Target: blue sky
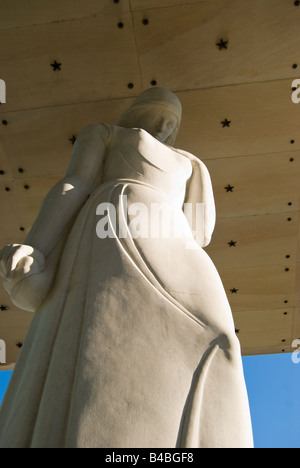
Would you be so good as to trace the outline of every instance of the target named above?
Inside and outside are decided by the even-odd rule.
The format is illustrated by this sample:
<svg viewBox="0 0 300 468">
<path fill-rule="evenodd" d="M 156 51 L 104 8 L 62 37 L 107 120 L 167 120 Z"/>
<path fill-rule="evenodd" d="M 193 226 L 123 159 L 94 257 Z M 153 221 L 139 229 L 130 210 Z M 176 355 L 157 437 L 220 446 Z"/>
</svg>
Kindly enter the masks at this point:
<svg viewBox="0 0 300 468">
<path fill-rule="evenodd" d="M 291 354 L 274 355 L 243 357 L 244 370 L 248 391 L 251 411 L 255 444 L 255 448 L 300 448 L 300 364 L 293 364 Z M 0 402 L 2 401 L 5 390 L 11 374 L 9 371 L 0 371 Z"/>
<path fill-rule="evenodd" d="M 291 354 L 279 354 L 273 355 L 245 357 L 243 360 L 244 364 L 244 370 L 248 391 L 251 411 L 255 444 L 255 448 L 300 448 L 300 364 L 293 363 Z"/>
<path fill-rule="evenodd" d="M 0 371 L 0 405 L 2 401 L 5 393 L 5 391 L 9 382 L 12 371 Z"/>
</svg>

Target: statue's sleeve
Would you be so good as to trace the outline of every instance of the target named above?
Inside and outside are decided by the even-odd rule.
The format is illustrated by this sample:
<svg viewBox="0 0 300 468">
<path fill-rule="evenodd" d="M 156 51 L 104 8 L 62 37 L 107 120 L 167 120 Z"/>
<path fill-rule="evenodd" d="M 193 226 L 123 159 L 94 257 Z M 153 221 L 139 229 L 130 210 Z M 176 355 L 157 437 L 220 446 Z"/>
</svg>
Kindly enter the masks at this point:
<svg viewBox="0 0 300 468">
<path fill-rule="evenodd" d="M 204 163 L 194 156 L 186 152 L 180 152 L 186 157 L 190 159 L 192 166 L 192 174 L 187 183 L 184 204 L 184 211 L 192 231 L 194 238 L 201 247 L 206 247 L 210 242 L 215 227 L 216 219 L 216 213 L 214 197 L 211 179 L 209 172 Z"/>
</svg>

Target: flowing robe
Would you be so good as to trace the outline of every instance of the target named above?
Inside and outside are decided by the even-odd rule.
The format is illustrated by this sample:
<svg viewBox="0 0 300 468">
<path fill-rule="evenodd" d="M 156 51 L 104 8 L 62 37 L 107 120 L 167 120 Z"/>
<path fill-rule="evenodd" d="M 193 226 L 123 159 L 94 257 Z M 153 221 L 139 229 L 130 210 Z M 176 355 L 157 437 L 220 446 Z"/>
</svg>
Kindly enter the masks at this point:
<svg viewBox="0 0 300 468">
<path fill-rule="evenodd" d="M 79 211 L 65 242 L 51 291 L 41 307 L 35 312 L 0 412 L 0 447 L 51 447 L 162 448 L 251 447 L 253 443 L 248 402 L 242 366 L 240 346 L 236 336 L 231 310 L 218 272 L 202 246 L 208 243 L 214 227 L 214 202 L 209 174 L 203 163 L 191 155 L 166 146 L 142 130 L 102 126 L 103 136 L 107 150 L 102 180 Z M 193 238 L 193 222 L 184 215 L 183 203 L 203 203 L 202 222 Z M 165 235 L 163 223 L 167 220 L 171 231 Z M 162 217 L 152 210 L 162 207 Z M 200 245 L 194 239 L 200 233 Z"/>
</svg>

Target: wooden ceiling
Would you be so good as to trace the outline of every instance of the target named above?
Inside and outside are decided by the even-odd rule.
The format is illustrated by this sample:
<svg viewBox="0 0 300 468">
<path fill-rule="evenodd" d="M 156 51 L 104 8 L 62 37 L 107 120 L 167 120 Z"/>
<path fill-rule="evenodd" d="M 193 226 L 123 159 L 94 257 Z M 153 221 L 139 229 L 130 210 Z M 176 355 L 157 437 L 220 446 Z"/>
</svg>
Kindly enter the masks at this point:
<svg viewBox="0 0 300 468">
<path fill-rule="evenodd" d="M 72 149 L 72 140 L 85 125 L 96 122 L 114 123 L 119 115 L 143 90 L 156 85 L 167 87 L 178 95 L 183 105 L 183 122 L 176 146 L 191 152 L 203 160 L 210 170 L 216 198 L 218 220 L 213 241 L 207 250 L 220 272 L 233 310 L 238 335 L 244 355 L 290 352 L 293 340 L 300 337 L 300 276 L 299 221 L 300 129 L 300 106 L 292 102 L 292 81 L 300 77 L 300 4 L 292 0 L 82 0 L 54 0 L 43 2 L 39 0 L 0 0 L 0 78 L 6 82 L 6 103 L 0 106 L 0 245 L 23 242 L 36 216 L 43 197 L 65 171 Z M 32 316 L 12 305 L 2 285 L 0 291 L 0 338 L 6 341 L 7 349 L 7 368 L 15 361 Z"/>
</svg>

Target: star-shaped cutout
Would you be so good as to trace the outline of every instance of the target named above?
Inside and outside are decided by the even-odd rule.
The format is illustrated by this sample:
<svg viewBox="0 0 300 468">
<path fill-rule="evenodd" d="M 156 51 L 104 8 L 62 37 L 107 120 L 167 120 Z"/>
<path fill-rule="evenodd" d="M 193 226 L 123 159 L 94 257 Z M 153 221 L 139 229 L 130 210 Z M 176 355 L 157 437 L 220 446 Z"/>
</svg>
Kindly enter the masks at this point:
<svg viewBox="0 0 300 468">
<path fill-rule="evenodd" d="M 228 41 L 223 41 L 225 40 L 221 39 L 220 40 L 216 45 L 218 46 L 219 50 L 227 49 L 228 47 L 227 48 L 228 44 Z"/>
<path fill-rule="evenodd" d="M 221 122 L 221 123 L 223 127 L 224 128 L 228 127 L 229 128 L 231 124 L 231 120 L 230 122 L 227 118 L 225 119 Z"/>
<path fill-rule="evenodd" d="M 239 334 L 240 330 L 241 329 L 235 329 L 235 333 L 238 334 Z"/>
<path fill-rule="evenodd" d="M 233 192 L 234 188 L 234 186 L 231 186 L 229 183 L 228 186 L 225 187 L 226 192 Z"/>
<path fill-rule="evenodd" d="M 9 308 L 7 306 L 1 305 L 0 308 L 1 311 L 5 311 Z"/>
<path fill-rule="evenodd" d="M 238 293 L 238 289 L 234 288 L 230 290 L 232 294 L 237 294 Z"/>
<path fill-rule="evenodd" d="M 232 241 L 228 242 L 229 247 L 236 247 L 237 242 L 235 241 Z"/>
<path fill-rule="evenodd" d="M 69 139 L 69 140 L 72 144 L 73 146 L 75 144 L 76 140 L 76 136 L 73 135 L 72 138 Z"/>
<path fill-rule="evenodd" d="M 53 69 L 53 71 L 61 71 L 61 68 L 62 64 L 57 62 L 56 59 L 51 65 L 51 66 Z"/>
</svg>

